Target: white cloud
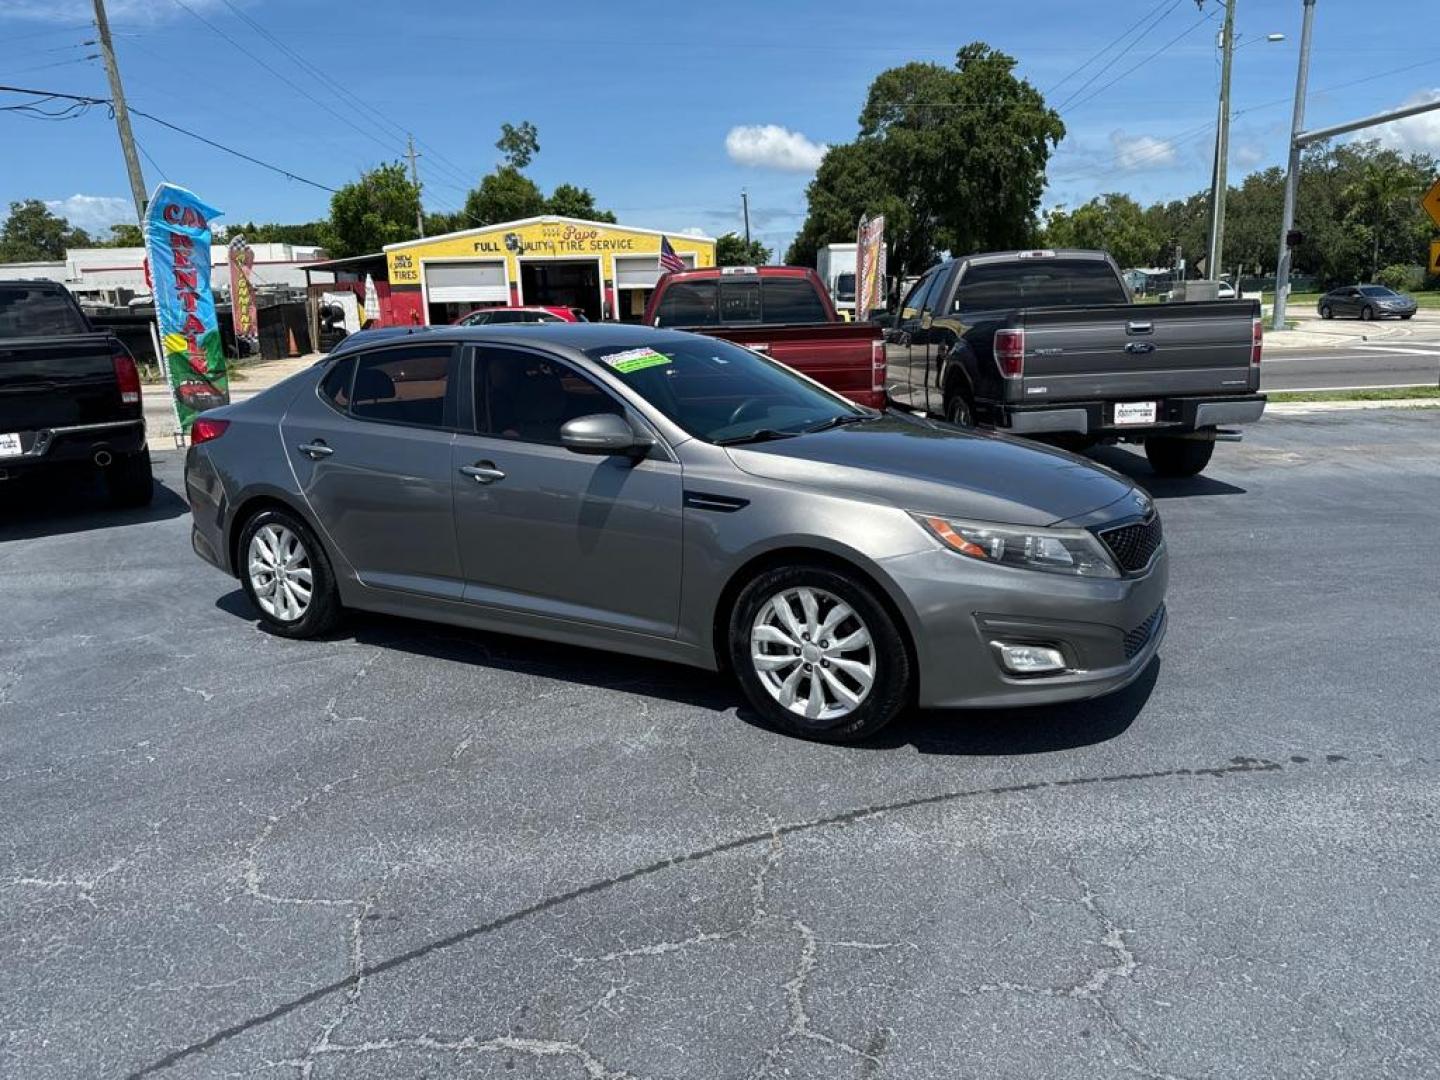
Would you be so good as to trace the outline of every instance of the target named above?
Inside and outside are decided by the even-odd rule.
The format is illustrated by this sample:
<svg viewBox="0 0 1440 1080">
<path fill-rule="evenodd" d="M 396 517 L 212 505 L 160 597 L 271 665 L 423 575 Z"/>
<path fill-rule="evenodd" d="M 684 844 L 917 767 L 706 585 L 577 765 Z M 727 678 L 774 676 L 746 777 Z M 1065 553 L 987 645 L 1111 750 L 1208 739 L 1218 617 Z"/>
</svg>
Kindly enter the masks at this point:
<svg viewBox="0 0 1440 1080">
<path fill-rule="evenodd" d="M 727 154 L 734 162 L 749 166 L 799 172 L 810 172 L 817 169 L 829 146 L 814 143 L 800 132 L 793 132 L 777 124 L 735 126 L 728 132 L 725 142 Z"/>
<path fill-rule="evenodd" d="M 1175 164 L 1178 156 L 1174 144 L 1170 141 L 1147 135 L 1129 136 L 1120 131 L 1111 132 L 1110 139 L 1116 164 L 1120 169 L 1130 171 L 1164 168 Z"/>
<path fill-rule="evenodd" d="M 1385 146 L 1406 153 L 1440 153 L 1440 109 L 1382 125 L 1371 132 L 1358 132 L 1357 138 L 1365 139 L 1376 138 Z M 1440 101 L 1440 88 L 1419 92 L 1403 103 L 1402 107 Z"/>
<path fill-rule="evenodd" d="M 1231 160 L 1236 166 L 1246 169 L 1252 169 L 1267 160 L 1267 153 L 1263 148 L 1255 144 L 1243 143 L 1234 147 L 1231 153 Z"/>
<path fill-rule="evenodd" d="M 136 223 L 133 204 L 129 198 L 114 196 L 96 196 L 77 193 L 65 199 L 45 200 L 45 205 L 55 214 L 66 219 L 74 227 L 81 228 L 94 235 L 104 235 L 112 224 L 123 222 Z"/>
</svg>

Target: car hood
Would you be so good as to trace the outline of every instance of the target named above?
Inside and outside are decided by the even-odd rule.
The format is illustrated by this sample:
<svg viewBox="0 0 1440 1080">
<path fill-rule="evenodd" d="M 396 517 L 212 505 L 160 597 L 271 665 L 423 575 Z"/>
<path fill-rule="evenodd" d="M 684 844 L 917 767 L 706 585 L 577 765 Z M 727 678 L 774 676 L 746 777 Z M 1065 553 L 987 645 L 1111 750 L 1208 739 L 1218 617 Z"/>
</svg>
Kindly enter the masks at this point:
<svg viewBox="0 0 1440 1080">
<path fill-rule="evenodd" d="M 730 458 L 739 469 L 753 476 L 892 505 L 908 510 L 1008 524 L 1045 525 L 1091 515 L 1097 510 L 1127 498 L 1135 506 L 1117 508 L 1115 516 L 1147 510 L 1150 501 L 1128 479 L 1077 456 L 1005 436 L 978 433 L 896 412 L 867 422 L 771 442 L 729 447 Z"/>
</svg>

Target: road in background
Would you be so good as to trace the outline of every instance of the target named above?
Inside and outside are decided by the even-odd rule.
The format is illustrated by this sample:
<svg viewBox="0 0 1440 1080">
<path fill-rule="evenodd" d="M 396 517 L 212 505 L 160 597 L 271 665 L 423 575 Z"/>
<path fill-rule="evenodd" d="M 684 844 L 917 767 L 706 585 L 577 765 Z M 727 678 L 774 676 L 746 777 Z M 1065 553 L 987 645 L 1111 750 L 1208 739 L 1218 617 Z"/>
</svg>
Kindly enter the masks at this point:
<svg viewBox="0 0 1440 1080">
<path fill-rule="evenodd" d="M 0 950 L 0 1075 L 27 1077 L 362 1076 L 851 1078 L 1430 1077 L 1440 1075 L 1440 793 L 1435 508 L 1440 502 L 1440 411 L 1268 418 L 1219 450 L 1205 477 L 1160 483 L 1135 453 L 1108 448 L 1097 455 L 1148 484 L 1161 504 L 1172 554 L 1171 631 L 1158 660 L 1128 692 L 1074 707 L 909 716 L 868 746 L 836 748 L 780 737 L 755 725 L 728 680 L 664 664 L 395 619 L 356 616 L 331 640 L 294 643 L 258 631 L 236 583 L 191 554 L 176 453 L 157 455 L 163 491 L 149 512 L 85 510 L 72 490 L 12 491 L 0 505 Z"/>
<path fill-rule="evenodd" d="M 1262 390 L 1318 389 L 1440 384 L 1440 312 L 1423 310 L 1412 319 L 1368 322 L 1352 319 L 1322 320 L 1312 312 L 1300 311 L 1297 330 L 1268 335 L 1262 368 Z"/>
</svg>

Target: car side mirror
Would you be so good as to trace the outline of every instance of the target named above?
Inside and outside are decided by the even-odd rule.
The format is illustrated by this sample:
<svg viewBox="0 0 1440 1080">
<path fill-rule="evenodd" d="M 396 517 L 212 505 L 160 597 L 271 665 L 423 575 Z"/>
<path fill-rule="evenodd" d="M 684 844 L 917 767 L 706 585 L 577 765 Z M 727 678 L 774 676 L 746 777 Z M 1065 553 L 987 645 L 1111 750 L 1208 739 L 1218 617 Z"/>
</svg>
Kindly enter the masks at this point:
<svg viewBox="0 0 1440 1080">
<path fill-rule="evenodd" d="M 573 453 L 603 456 L 627 454 L 637 457 L 643 456 L 654 444 L 650 436 L 638 435 L 627 420 L 621 415 L 605 413 L 578 417 L 566 422 L 560 429 L 560 444 Z"/>
</svg>

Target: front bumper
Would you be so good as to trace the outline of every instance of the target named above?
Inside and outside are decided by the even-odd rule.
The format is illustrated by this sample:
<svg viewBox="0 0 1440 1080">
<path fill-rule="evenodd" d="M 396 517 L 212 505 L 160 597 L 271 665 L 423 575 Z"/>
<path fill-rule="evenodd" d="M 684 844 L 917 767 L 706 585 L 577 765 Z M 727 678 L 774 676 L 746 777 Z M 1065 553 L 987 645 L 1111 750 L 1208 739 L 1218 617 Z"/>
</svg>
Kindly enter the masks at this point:
<svg viewBox="0 0 1440 1080">
<path fill-rule="evenodd" d="M 925 708 L 1010 707 L 1082 700 L 1114 692 L 1136 679 L 1151 661 L 1166 634 L 1168 619 L 1164 604 L 1168 578 L 1168 552 L 1162 547 L 1145 573 L 1117 580 L 1074 578 L 1029 570 L 987 566 L 940 548 L 884 561 L 883 566 L 907 598 L 917 622 L 912 627 L 918 662 L 918 703 Z M 1062 674 L 1018 677 L 1002 669 L 994 642 L 1046 645 L 1060 650 L 1068 665 Z"/>
<path fill-rule="evenodd" d="M 1064 433 L 1123 438 L 1136 435 L 1184 434 L 1208 427 L 1256 422 L 1262 417 L 1267 401 L 1264 394 L 1157 398 L 1157 423 L 1140 425 L 1114 424 L 1114 401 L 1066 402 L 1040 406 L 1001 406 L 997 427 L 1017 435 L 1058 434 Z"/>
</svg>

